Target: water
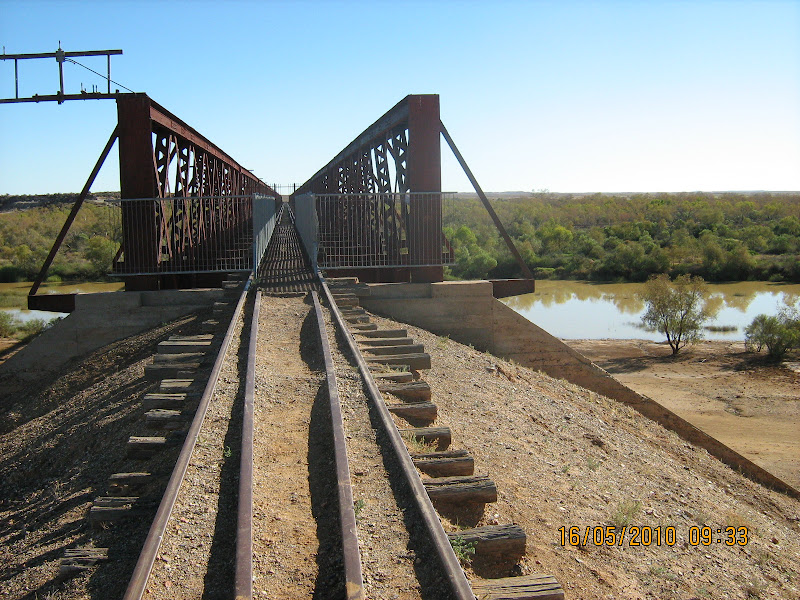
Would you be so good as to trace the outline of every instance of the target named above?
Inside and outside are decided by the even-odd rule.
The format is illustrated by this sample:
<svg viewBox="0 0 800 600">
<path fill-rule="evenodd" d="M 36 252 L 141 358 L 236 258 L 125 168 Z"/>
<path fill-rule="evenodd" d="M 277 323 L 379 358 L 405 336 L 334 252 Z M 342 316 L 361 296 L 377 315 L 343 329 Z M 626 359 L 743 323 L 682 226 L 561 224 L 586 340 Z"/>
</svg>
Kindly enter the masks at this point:
<svg viewBox="0 0 800 600">
<path fill-rule="evenodd" d="M 45 283 L 39 290 L 38 294 L 57 293 L 89 293 L 118 291 L 124 288 L 124 284 L 120 282 L 110 283 Z M 25 308 L 12 307 L 0 309 L 11 314 L 18 321 L 25 322 L 35 319 L 41 319 L 47 322 L 64 317 L 68 313 L 62 313 L 46 311 L 32 311 Z M 13 303 L 19 306 L 27 306 L 27 295 L 32 283 L 28 282 L 19 282 L 15 283 L 0 283 L 0 295 L 13 298 Z"/>
<path fill-rule="evenodd" d="M 537 292 L 503 299 L 506 304 L 556 337 L 567 339 L 642 339 L 664 341 L 663 334 L 650 332 L 638 326 L 646 305 L 636 295 L 643 290 L 643 284 L 600 284 L 571 281 L 542 280 L 536 282 Z M 732 331 L 705 331 L 705 338 L 715 340 L 743 340 L 745 327 L 759 314 L 775 315 L 786 302 L 796 305 L 800 302 L 800 285 L 763 282 L 740 282 L 727 284 L 708 284 L 709 301 L 720 309 L 716 317 L 706 325 L 720 327 L 734 327 Z"/>
</svg>

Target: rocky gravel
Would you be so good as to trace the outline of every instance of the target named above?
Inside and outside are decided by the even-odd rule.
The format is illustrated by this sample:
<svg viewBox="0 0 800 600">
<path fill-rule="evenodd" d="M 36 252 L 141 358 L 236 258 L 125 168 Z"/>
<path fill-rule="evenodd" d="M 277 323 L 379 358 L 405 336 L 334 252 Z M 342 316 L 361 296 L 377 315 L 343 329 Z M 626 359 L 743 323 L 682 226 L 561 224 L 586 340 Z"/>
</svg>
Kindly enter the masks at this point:
<svg viewBox="0 0 800 600">
<path fill-rule="evenodd" d="M 475 524 L 518 523 L 528 534 L 527 555 L 513 572 L 554 574 L 570 598 L 648 599 L 759 598 L 800 599 L 800 502 L 755 484 L 679 437 L 615 401 L 411 326 L 404 326 L 432 355 L 433 369 L 424 374 L 439 408 L 437 423 L 452 427 L 454 448 L 465 448 L 475 457 L 476 473 L 488 475 L 496 482 L 500 498 L 477 517 Z M 55 380 L 25 384 L 5 375 L 0 388 L 0 599 L 120 598 L 147 528 L 131 521 L 92 531 L 84 519 L 93 497 L 103 492 L 108 474 L 137 467 L 123 457 L 126 437 L 142 433 L 140 396 L 153 387 L 141 375 L 158 342 L 174 333 L 191 333 L 194 319 L 190 317 L 111 345 L 65 367 Z M 261 315 L 275 326 L 264 334 L 257 379 L 259 490 L 255 516 L 262 527 L 257 557 L 257 597 L 334 597 L 341 589 L 337 512 L 323 371 L 316 343 L 316 323 L 304 298 L 266 298 Z M 392 482 L 384 492 L 372 487 L 384 471 L 392 478 L 397 468 L 388 456 L 366 450 L 381 437 L 352 363 L 333 344 L 348 430 L 355 501 L 364 500 L 357 520 L 369 598 L 445 598 L 410 499 Z M 239 365 L 231 363 L 223 374 L 220 389 L 225 399 L 216 400 L 180 503 L 188 509 L 177 521 L 163 547 L 161 571 L 173 575 L 159 597 L 217 597 L 230 579 L 231 565 L 229 507 L 236 509 L 229 490 L 236 490 L 238 397 Z M 675 527 L 676 542 L 644 545 L 562 544 L 559 528 L 622 526 Z M 114 559 L 66 582 L 56 577 L 63 548 L 93 545 L 113 549 Z M 691 527 L 727 528 L 747 528 L 747 543 L 705 545 L 690 538 Z M 445 528 L 454 532 L 466 524 L 444 518 Z M 165 456 L 153 466 L 166 471 L 173 456 Z M 380 326 L 394 329 L 402 324 L 377 317 Z M 213 575 L 203 577 L 203 562 L 214 566 Z M 489 574 L 468 568 L 470 578 Z"/>
<path fill-rule="evenodd" d="M 432 357 L 432 370 L 426 373 L 441 420 L 453 429 L 453 448 L 465 448 L 475 457 L 476 473 L 488 474 L 497 484 L 499 500 L 487 508 L 477 525 L 518 522 L 528 533 L 527 555 L 518 568 L 521 573 L 542 572 L 556 576 L 569 598 L 663 599 L 714 598 L 800 598 L 800 502 L 748 480 L 702 450 L 618 402 L 415 327 L 377 317 L 380 327 L 406 327 L 417 342 L 422 342 Z M 676 527 L 676 544 L 629 545 L 630 538 L 621 546 L 561 544 L 559 528 L 622 525 Z M 731 526 L 748 528 L 747 545 L 726 546 L 715 530 Z M 708 546 L 690 540 L 690 528 L 706 526 L 714 530 L 713 540 Z M 457 523 L 445 523 L 454 531 Z"/>
<path fill-rule="evenodd" d="M 210 403 L 158 553 L 144 598 L 153 600 L 192 599 L 228 599 L 233 585 L 238 477 L 240 455 L 244 380 L 250 330 L 243 325 L 250 322 L 251 301 L 240 314 Z"/>
</svg>

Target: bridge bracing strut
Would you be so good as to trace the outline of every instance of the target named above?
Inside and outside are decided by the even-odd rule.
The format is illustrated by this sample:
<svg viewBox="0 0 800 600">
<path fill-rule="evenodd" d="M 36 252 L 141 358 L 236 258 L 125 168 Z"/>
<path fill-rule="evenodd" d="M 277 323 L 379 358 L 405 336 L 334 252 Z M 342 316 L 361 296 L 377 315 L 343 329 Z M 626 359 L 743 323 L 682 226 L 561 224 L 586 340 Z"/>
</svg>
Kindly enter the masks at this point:
<svg viewBox="0 0 800 600">
<path fill-rule="evenodd" d="M 525 276 L 532 281 L 533 276 L 441 121 L 438 95 L 408 95 L 363 132 L 295 192 L 293 199 L 308 193 L 316 196 L 316 213 L 321 234 L 337 230 L 341 237 L 333 241 L 320 239 L 322 251 L 333 250 L 340 255 L 359 256 L 358 264 L 327 266 L 339 276 L 357 276 L 364 281 L 399 282 L 405 281 L 424 282 L 443 281 L 444 255 L 452 256 L 452 250 L 442 232 L 441 139 L 443 135 Z M 392 254 L 392 246 L 400 236 L 407 243 L 405 263 L 409 266 L 374 268 L 385 263 L 385 257 Z M 346 248 L 363 242 L 368 237 L 374 253 L 373 265 L 365 265 L 364 252 Z M 412 193 L 406 207 L 396 208 L 396 203 L 390 195 Z M 360 213 L 372 214 L 372 218 L 353 219 L 354 205 L 359 203 L 364 206 Z M 361 240 L 344 230 L 348 227 L 361 229 Z M 373 215 L 381 205 L 388 214 Z M 377 235 L 386 237 L 381 243 L 373 242 Z"/>
</svg>

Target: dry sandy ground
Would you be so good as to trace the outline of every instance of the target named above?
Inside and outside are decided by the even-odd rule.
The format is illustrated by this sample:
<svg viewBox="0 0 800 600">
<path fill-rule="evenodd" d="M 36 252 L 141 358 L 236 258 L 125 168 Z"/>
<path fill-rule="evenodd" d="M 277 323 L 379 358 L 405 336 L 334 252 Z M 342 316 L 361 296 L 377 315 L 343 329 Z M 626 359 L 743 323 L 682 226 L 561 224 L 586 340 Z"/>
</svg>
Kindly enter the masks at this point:
<svg viewBox="0 0 800 600">
<path fill-rule="evenodd" d="M 668 345 L 642 340 L 565 340 L 569 345 L 615 376 L 618 380 L 638 392 L 652 398 L 793 486 L 800 490 L 800 374 L 787 368 L 764 363 L 760 356 L 745 352 L 743 342 L 703 342 L 682 350 L 677 357 L 673 357 Z"/>
<path fill-rule="evenodd" d="M 646 599 L 767 598 L 800 599 L 800 502 L 751 482 L 706 453 L 618 402 L 411 326 L 408 332 L 431 353 L 433 368 L 423 376 L 430 383 L 439 412 L 437 423 L 453 428 L 453 449 L 464 448 L 474 456 L 476 473 L 489 475 L 497 484 L 499 499 L 469 520 L 444 522 L 449 530 L 498 522 L 519 524 L 528 534 L 527 554 L 515 571 L 524 574 L 536 572 L 554 575 L 564 587 L 567 599 Z M 628 536 L 622 546 L 590 543 L 574 546 L 562 544 L 560 528 L 578 527 L 581 533 L 612 525 L 675 527 L 676 544 L 632 545 Z M 716 532 L 727 527 L 747 527 L 748 542 L 728 547 Z M 713 535 L 708 546 L 690 536 L 692 528 L 709 527 Z M 397 327 L 392 321 L 376 319 L 381 327 Z M 484 576 L 477 567 L 469 576 Z"/>
<path fill-rule="evenodd" d="M 432 354 L 433 370 L 424 374 L 439 408 L 438 423 L 453 428 L 453 449 L 465 448 L 475 457 L 476 473 L 489 475 L 498 484 L 499 500 L 467 520 L 446 522 L 448 529 L 499 522 L 520 524 L 528 534 L 527 554 L 515 573 L 543 572 L 556 576 L 570 599 L 637 599 L 776 598 L 800 600 L 800 502 L 749 481 L 717 460 L 625 406 L 604 397 L 410 326 L 408 332 Z M 55 577 L 64 548 L 92 539 L 100 546 L 139 546 L 145 532 L 116 526 L 90 534 L 85 521 L 86 510 L 113 471 L 132 470 L 124 460 L 124 442 L 139 426 L 143 366 L 155 350 L 155 343 L 182 329 L 179 322 L 105 348 L 83 361 L 66 366 L 58 380 L 12 392 L 12 381 L 0 381 L 0 422 L 5 426 L 0 434 L 0 598 L 56 598 L 63 600 L 119 598 L 132 568 L 130 559 L 109 561 L 91 572 L 60 584 Z M 561 544 L 560 527 L 594 528 L 625 524 L 676 529 L 675 544 L 631 545 L 629 536 L 622 546 Z M 740 411 L 753 410 L 742 398 L 770 395 L 783 371 L 766 371 L 761 376 L 771 387 L 719 379 L 716 391 Z M 748 537 L 728 547 L 716 533 L 708 546 L 690 539 L 691 527 L 723 528 L 728 526 L 747 527 Z M 275 539 L 282 553 L 292 541 L 292 533 Z M 300 482 L 309 477 L 308 466 L 299 463 L 296 474 Z M 380 325 L 395 329 L 396 323 L 378 318 Z M 797 390 L 797 379 L 788 379 L 787 388 Z M 678 387 L 690 390 L 688 376 Z M 485 576 L 476 566 L 470 576 Z"/>
</svg>

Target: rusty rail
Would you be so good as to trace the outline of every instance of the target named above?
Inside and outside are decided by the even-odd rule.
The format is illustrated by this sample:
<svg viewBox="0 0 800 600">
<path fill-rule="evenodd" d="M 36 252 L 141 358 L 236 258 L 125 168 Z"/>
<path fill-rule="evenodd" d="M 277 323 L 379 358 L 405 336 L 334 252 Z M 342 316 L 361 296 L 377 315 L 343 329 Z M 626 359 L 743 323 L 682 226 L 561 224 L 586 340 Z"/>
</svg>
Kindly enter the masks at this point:
<svg viewBox="0 0 800 600">
<path fill-rule="evenodd" d="M 213 397 L 226 354 L 234 333 L 236 323 L 243 308 L 252 280 L 252 276 L 246 283 L 240 296 L 202 396 L 178 458 L 141 551 L 124 596 L 122 600 L 140 600 L 143 596 L 171 514 L 187 469 L 208 408 Z"/>
<path fill-rule="evenodd" d="M 253 500 L 253 459 L 255 368 L 258 328 L 260 312 L 261 290 L 256 290 L 251 323 L 245 383 L 244 404 L 240 467 L 235 564 L 235 598 L 239 600 L 252 599 L 252 522 Z"/>
<path fill-rule="evenodd" d="M 475 596 L 445 532 L 400 434 L 384 401 L 376 383 L 353 337 L 348 330 L 343 317 L 324 279 L 320 273 L 320 281 L 337 326 L 347 343 L 349 349 L 357 363 L 365 385 L 367 395 L 376 408 L 382 424 L 403 472 L 405 481 L 413 496 L 416 506 L 419 511 L 443 569 L 445 578 L 456 600 L 475 600 Z"/>
<path fill-rule="evenodd" d="M 340 525 L 341 529 L 346 595 L 347 600 L 363 600 L 365 596 L 358 543 L 355 513 L 347 454 L 345 436 L 339 395 L 330 347 L 322 311 L 317 292 L 312 290 L 312 295 L 324 358 L 333 434 L 334 450 L 338 487 Z"/>
</svg>

